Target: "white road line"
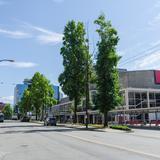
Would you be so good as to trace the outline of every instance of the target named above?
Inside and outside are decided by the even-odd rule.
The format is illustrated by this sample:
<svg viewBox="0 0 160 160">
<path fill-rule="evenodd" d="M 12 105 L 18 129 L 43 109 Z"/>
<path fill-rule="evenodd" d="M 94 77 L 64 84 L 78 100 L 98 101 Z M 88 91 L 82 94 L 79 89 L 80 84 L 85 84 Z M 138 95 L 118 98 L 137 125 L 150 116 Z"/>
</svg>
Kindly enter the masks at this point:
<svg viewBox="0 0 160 160">
<path fill-rule="evenodd" d="M 132 149 L 127 148 L 122 146 L 109 144 L 94 140 L 91 140 L 77 136 L 73 135 L 67 135 L 69 134 L 60 133 L 63 135 L 78 139 L 82 141 L 96 144 L 101 145 L 112 148 L 120 150 L 134 153 L 148 157 L 156 158 L 156 159 L 160 160 L 160 155 L 158 155 L 147 153 L 140 151 L 139 151 Z"/>
<path fill-rule="evenodd" d="M 0 152 L 0 160 L 4 158 L 4 156 L 8 153 L 4 152 Z"/>
</svg>

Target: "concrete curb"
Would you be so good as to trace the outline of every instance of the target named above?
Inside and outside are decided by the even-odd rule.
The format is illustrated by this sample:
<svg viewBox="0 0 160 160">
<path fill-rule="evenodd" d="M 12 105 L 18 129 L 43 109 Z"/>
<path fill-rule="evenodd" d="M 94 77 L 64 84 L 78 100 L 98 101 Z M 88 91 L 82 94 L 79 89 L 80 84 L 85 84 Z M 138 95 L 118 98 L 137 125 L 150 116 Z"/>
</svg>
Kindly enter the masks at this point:
<svg viewBox="0 0 160 160">
<path fill-rule="evenodd" d="M 87 130 L 86 127 L 83 125 L 68 124 L 63 123 L 59 123 L 58 122 L 57 127 L 61 127 L 72 128 L 83 130 L 94 131 L 105 132 L 120 133 L 131 133 L 134 131 L 127 132 L 129 131 L 119 130 L 108 128 L 99 128 L 91 126 L 87 127 L 89 128 Z M 32 123 L 42 124 L 43 126 L 44 123 L 40 121 L 29 121 Z"/>
<path fill-rule="evenodd" d="M 38 121 L 30 121 L 30 123 L 35 123 L 40 124 L 44 124 L 44 122 Z"/>
</svg>

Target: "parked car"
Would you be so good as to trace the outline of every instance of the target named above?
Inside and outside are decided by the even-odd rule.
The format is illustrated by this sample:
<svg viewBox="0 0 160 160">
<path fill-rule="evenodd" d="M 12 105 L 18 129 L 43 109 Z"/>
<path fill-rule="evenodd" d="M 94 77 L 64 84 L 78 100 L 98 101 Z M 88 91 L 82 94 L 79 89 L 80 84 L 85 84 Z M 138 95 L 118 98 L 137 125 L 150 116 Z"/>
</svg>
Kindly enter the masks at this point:
<svg viewBox="0 0 160 160">
<path fill-rule="evenodd" d="M 56 126 L 56 118 L 54 117 L 47 117 L 44 121 L 44 125 L 47 126 Z"/>
<path fill-rule="evenodd" d="M 4 122 L 4 114 L 2 113 L 0 113 L 0 122 Z"/>
<path fill-rule="evenodd" d="M 29 122 L 30 121 L 30 117 L 26 116 L 24 116 L 23 118 L 22 116 L 21 122 Z"/>
<path fill-rule="evenodd" d="M 12 120 L 18 120 L 18 116 L 16 115 L 12 115 Z"/>
</svg>

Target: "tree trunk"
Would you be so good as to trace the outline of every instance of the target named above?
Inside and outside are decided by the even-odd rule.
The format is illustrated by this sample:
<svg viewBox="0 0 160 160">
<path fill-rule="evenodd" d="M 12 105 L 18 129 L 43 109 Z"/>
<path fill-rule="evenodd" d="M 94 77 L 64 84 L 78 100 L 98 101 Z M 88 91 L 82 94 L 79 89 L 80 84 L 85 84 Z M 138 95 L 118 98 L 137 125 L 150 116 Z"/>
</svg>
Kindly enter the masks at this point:
<svg viewBox="0 0 160 160">
<path fill-rule="evenodd" d="M 38 113 L 36 108 L 36 120 L 38 120 Z"/>
<path fill-rule="evenodd" d="M 74 119 L 73 123 L 77 123 L 77 101 L 78 100 L 74 99 Z"/>
<path fill-rule="evenodd" d="M 41 121 L 45 120 L 44 119 L 44 105 L 42 108 Z"/>
<path fill-rule="evenodd" d="M 108 112 L 105 112 L 104 115 L 104 127 L 108 127 Z"/>
</svg>

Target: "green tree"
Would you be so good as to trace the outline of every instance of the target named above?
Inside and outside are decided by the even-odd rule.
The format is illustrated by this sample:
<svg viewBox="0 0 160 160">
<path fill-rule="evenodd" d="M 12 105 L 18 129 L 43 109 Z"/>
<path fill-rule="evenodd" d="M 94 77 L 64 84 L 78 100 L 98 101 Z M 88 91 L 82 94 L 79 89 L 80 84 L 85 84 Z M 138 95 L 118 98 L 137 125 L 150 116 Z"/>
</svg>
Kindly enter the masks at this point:
<svg viewBox="0 0 160 160">
<path fill-rule="evenodd" d="M 83 23 L 80 22 L 76 23 L 76 22 L 72 20 L 73 21 L 69 21 L 65 27 L 64 31 L 63 44 L 60 54 L 63 56 L 63 63 L 64 69 L 63 73 L 60 74 L 59 79 L 60 84 L 62 87 L 63 92 L 67 95 L 68 95 L 70 100 L 74 100 L 74 123 L 76 123 L 77 119 L 77 114 L 76 116 L 77 108 L 77 107 L 81 100 L 81 97 L 84 96 L 85 92 L 85 80 L 86 64 L 86 60 L 88 52 L 87 44 L 87 40 L 85 37 L 85 31 Z"/>
<path fill-rule="evenodd" d="M 32 110 L 31 106 L 32 108 L 31 98 L 31 93 L 29 89 L 26 89 L 24 92 L 20 102 L 19 105 L 20 114 L 23 116 L 27 116 L 27 112 L 33 111 Z"/>
<path fill-rule="evenodd" d="M 12 109 L 11 105 L 10 104 L 6 104 L 2 112 L 3 112 L 5 119 L 11 119 L 13 110 Z"/>
<path fill-rule="evenodd" d="M 95 19 L 95 24 L 96 24 L 100 27 L 96 30 L 99 35 L 100 39 L 97 44 L 98 48 L 97 59 L 96 65 L 97 83 L 97 92 L 98 90 L 97 97 L 97 105 L 98 107 L 104 115 L 104 126 L 108 126 L 108 112 L 120 103 L 121 99 L 119 95 L 119 80 L 117 66 L 118 62 L 120 58 L 116 53 L 116 46 L 119 40 L 119 38 L 117 34 L 117 32 L 112 26 L 110 21 L 106 21 L 104 15 L 100 15 L 96 21 Z"/>
<path fill-rule="evenodd" d="M 45 119 L 44 118 L 44 115 L 46 111 L 46 109 L 50 107 L 54 104 L 56 104 L 56 101 L 53 96 L 54 96 L 54 91 L 50 82 L 46 77 L 38 72 L 36 72 L 33 77 L 31 81 L 32 82 L 30 87 L 31 97 L 31 102 L 36 114 L 36 120 L 41 114 L 41 120 Z"/>
</svg>

